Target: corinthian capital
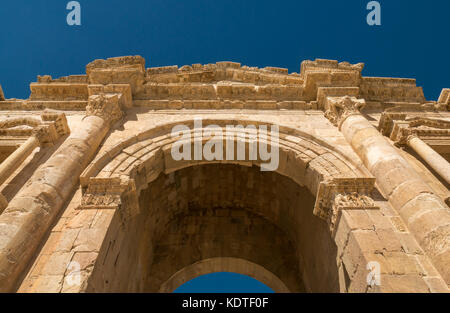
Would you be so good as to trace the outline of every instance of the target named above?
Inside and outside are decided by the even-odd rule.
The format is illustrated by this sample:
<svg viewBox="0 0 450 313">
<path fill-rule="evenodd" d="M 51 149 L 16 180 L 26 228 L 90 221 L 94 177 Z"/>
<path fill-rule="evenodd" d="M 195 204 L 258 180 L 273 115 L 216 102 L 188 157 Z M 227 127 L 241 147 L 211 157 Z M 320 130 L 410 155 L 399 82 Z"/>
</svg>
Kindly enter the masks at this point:
<svg viewBox="0 0 450 313">
<path fill-rule="evenodd" d="M 340 127 L 347 117 L 351 115 L 360 114 L 360 111 L 366 104 L 364 99 L 358 99 L 355 97 L 346 96 L 342 97 L 327 97 L 325 107 L 325 116 L 336 126 Z"/>
<path fill-rule="evenodd" d="M 320 182 L 319 189 L 316 198 L 316 202 L 313 213 L 327 222 L 331 233 L 334 234 L 341 211 L 346 210 L 369 210 L 378 209 L 370 194 L 375 184 L 375 178 L 366 177 L 368 178 L 336 178 L 331 181 Z"/>
<path fill-rule="evenodd" d="M 88 116 L 92 115 L 97 116 L 101 118 L 107 122 L 111 124 L 121 119 L 123 115 L 122 108 L 121 110 L 120 102 L 122 95 L 117 93 L 109 94 L 99 93 L 101 94 L 91 95 L 89 98 L 89 102 L 86 108 L 86 115 Z"/>
<path fill-rule="evenodd" d="M 32 133 L 35 138 L 39 141 L 39 145 L 43 147 L 53 145 L 54 143 L 59 137 L 54 124 L 49 124 L 45 125 L 39 125 L 33 129 Z"/>
</svg>

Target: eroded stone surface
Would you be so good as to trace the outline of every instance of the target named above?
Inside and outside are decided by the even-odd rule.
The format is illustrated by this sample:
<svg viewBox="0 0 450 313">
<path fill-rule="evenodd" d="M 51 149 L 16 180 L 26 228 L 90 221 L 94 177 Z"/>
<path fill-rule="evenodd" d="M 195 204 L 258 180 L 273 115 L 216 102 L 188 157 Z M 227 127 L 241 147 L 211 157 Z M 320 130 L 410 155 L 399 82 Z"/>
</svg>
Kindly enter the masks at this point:
<svg viewBox="0 0 450 313">
<path fill-rule="evenodd" d="M 138 56 L 95 60 L 86 66 L 86 74 L 56 78 L 41 76 L 32 84 L 29 100 L 5 99 L 0 87 L 0 164 L 13 164 L 0 187 L 0 291 L 38 292 L 171 291 L 188 280 L 202 274 L 228 270 L 254 277 L 280 292 L 447 292 L 450 279 L 448 183 L 430 162 L 437 158 L 423 159 L 405 144 L 409 135 L 414 134 L 441 156 L 439 162 L 448 162 L 450 154 L 448 89 L 444 89 L 438 101 L 427 101 L 413 79 L 362 77 L 363 65 L 322 59 L 302 62 L 299 74 L 275 67 L 255 68 L 231 62 L 146 68 L 144 59 Z M 195 118 L 203 119 L 203 128 L 191 131 L 189 143 L 193 148 L 200 132 L 212 124 L 224 128 L 228 125 L 277 125 L 279 129 L 279 165 L 274 172 L 260 172 L 261 159 L 234 161 L 175 161 L 170 154 L 176 139 L 171 134 L 172 127 L 182 124 L 192 129 Z M 246 135 L 243 131 L 224 132 L 222 142 L 231 136 L 236 144 Z M 372 270 L 379 270 L 381 283 L 368 284 L 367 279 Z M 34 136 L 37 140 L 23 155 L 16 150 Z M 269 137 L 256 143 L 268 142 Z"/>
</svg>

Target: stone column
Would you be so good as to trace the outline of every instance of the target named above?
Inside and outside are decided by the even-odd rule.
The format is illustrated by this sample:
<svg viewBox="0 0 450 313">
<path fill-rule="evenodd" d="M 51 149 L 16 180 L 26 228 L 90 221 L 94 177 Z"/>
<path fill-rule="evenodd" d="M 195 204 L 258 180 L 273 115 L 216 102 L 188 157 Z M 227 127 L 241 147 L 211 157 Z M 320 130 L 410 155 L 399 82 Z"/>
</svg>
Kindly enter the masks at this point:
<svg viewBox="0 0 450 313">
<path fill-rule="evenodd" d="M 450 211 L 448 207 L 423 180 L 407 161 L 400 155 L 398 151 L 359 111 L 365 105 L 365 101 L 351 97 L 328 97 L 326 103 L 326 116 L 338 127 L 369 170 L 376 178 L 377 185 L 380 190 L 402 217 L 415 237 L 439 271 L 446 283 L 450 285 Z"/>
<path fill-rule="evenodd" d="M 56 122 L 53 123 L 38 125 L 33 131 L 32 135 L 16 150 L 6 159 L 0 164 L 0 184 L 1 186 L 20 165 L 33 151 L 33 150 L 39 146 L 43 147 L 54 143 L 60 136 L 64 134 L 63 131 L 58 133 Z"/>
<path fill-rule="evenodd" d="M 417 136 L 416 135 L 412 135 L 407 138 L 407 145 L 410 147 L 431 167 L 444 179 L 450 184 L 450 163 L 446 161 L 443 157 L 430 147 Z"/>
<path fill-rule="evenodd" d="M 122 94 L 103 94 L 90 96 L 85 116 L 80 124 L 50 158 L 38 169 L 21 190 L 11 201 L 8 206 L 0 217 L 0 224 L 2 232 L 0 234 L 0 292 L 10 292 L 15 291 L 32 259 L 43 238 L 51 226 L 54 219 L 63 208 L 65 203 L 78 185 L 80 174 L 94 156 L 99 146 L 110 128 L 111 123 L 118 120 L 122 115 L 121 106 Z"/>
<path fill-rule="evenodd" d="M 2 185 L 18 167 L 32 152 L 36 148 L 39 146 L 39 140 L 34 136 L 30 136 L 24 143 L 3 161 L 0 165 L 0 185 Z"/>
</svg>

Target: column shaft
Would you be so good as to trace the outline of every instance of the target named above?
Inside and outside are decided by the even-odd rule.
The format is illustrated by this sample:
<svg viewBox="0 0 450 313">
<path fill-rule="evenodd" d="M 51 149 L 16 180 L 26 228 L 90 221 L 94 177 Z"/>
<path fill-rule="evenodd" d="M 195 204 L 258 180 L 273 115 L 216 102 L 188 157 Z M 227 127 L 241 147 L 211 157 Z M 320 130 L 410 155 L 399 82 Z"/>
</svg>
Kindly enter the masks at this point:
<svg viewBox="0 0 450 313">
<path fill-rule="evenodd" d="M 450 184 L 450 163 L 448 162 L 440 155 L 419 138 L 416 136 L 411 136 L 407 141 L 408 146 L 412 148 L 417 154 L 421 156 L 421 158 L 441 176 L 446 182 Z"/>
<path fill-rule="evenodd" d="M 39 140 L 34 136 L 30 136 L 24 143 L 3 161 L 0 165 L 0 185 L 2 185 L 28 156 L 30 155 L 35 148 L 39 146 Z"/>
<path fill-rule="evenodd" d="M 433 262 L 445 281 L 450 285 L 450 241 L 448 240 L 450 232 L 450 211 L 448 207 L 423 180 L 407 161 L 400 155 L 398 151 L 365 117 L 360 114 L 353 114 L 346 117 L 341 124 L 341 130 L 346 139 L 360 157 L 365 165 L 376 178 L 379 189 L 389 200 L 393 207 L 398 211 L 421 246 Z"/>
<path fill-rule="evenodd" d="M 109 123 L 97 116 L 91 115 L 85 117 L 82 121 L 66 140 L 56 151 L 32 176 L 27 183 L 13 199 L 0 217 L 0 224 L 2 228 L 0 235 L 0 292 L 11 292 L 16 289 L 21 277 L 24 273 L 41 242 L 55 218 L 64 206 L 78 184 L 80 174 L 94 156 L 96 151 L 109 129 Z"/>
</svg>

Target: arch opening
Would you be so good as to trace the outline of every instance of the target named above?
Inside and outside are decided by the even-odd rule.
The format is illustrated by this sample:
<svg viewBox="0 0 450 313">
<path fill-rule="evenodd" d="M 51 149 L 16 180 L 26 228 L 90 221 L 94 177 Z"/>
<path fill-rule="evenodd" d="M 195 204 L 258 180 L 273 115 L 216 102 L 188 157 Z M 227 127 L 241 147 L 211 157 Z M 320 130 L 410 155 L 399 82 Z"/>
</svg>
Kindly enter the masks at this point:
<svg viewBox="0 0 450 313">
<path fill-rule="evenodd" d="M 139 200 L 140 214 L 121 227 L 119 220 L 109 227 L 114 237 L 104 245 L 108 252 L 101 266 L 95 267 L 87 289 L 92 291 L 151 292 L 171 292 L 188 280 L 206 273 L 225 271 L 235 272 L 250 276 L 266 284 L 277 292 L 339 292 L 339 282 L 336 261 L 336 247 L 330 236 L 325 222 L 313 214 L 314 198 L 308 188 L 300 186 L 291 179 L 275 172 L 262 172 L 259 168 L 232 164 L 202 164 L 183 168 L 167 174 L 162 173 L 140 193 Z"/>
<path fill-rule="evenodd" d="M 212 273 L 200 275 L 184 283 L 174 290 L 173 293 L 274 293 L 274 290 L 260 281 L 250 276 L 233 272 L 214 272 Z"/>
</svg>

